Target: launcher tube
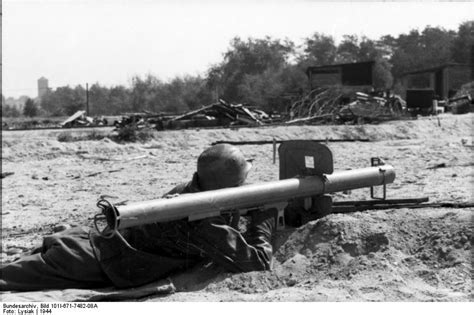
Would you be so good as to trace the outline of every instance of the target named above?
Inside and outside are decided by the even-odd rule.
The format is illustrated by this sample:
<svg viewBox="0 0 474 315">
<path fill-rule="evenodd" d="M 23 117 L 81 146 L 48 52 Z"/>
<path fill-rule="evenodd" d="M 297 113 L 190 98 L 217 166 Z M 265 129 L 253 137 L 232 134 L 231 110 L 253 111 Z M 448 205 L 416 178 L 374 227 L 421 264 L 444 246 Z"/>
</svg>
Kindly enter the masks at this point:
<svg viewBox="0 0 474 315">
<path fill-rule="evenodd" d="M 396 177 L 393 167 L 389 165 L 380 166 L 337 172 L 329 175 L 294 178 L 270 182 L 254 184 L 190 194 L 185 194 L 169 199 L 165 198 L 134 203 L 103 209 L 109 228 L 114 230 L 158 222 L 163 222 L 187 218 L 191 220 L 198 218 L 212 217 L 226 211 L 235 210 L 244 210 L 287 201 L 294 198 L 309 197 L 346 190 L 350 190 L 392 183 Z"/>
</svg>

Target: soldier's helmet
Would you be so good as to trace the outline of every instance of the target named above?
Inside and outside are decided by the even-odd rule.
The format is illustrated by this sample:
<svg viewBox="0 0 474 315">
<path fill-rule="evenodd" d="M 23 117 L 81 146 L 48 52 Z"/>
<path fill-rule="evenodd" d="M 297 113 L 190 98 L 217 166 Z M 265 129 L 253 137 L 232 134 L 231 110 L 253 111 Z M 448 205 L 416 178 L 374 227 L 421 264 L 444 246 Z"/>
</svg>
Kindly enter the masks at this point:
<svg viewBox="0 0 474 315">
<path fill-rule="evenodd" d="M 250 162 L 246 160 L 241 151 L 237 148 L 228 144 L 219 144 L 211 147 L 202 152 L 198 159 L 197 166 L 197 171 L 200 188 L 203 190 L 211 190 L 232 187 L 236 187 L 242 185 L 245 181 L 248 173 L 252 166 Z"/>
</svg>

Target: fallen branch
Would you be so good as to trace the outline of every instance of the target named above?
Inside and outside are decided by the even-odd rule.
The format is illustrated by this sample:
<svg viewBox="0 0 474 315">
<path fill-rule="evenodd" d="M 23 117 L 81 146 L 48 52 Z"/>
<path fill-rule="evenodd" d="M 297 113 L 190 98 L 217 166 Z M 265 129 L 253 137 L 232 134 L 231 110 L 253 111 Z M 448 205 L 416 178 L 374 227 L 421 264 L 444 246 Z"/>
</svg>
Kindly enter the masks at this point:
<svg viewBox="0 0 474 315">
<path fill-rule="evenodd" d="M 445 168 L 450 167 L 462 167 L 473 166 L 474 164 L 474 162 L 470 162 L 462 164 L 455 164 L 449 165 L 443 162 L 444 163 L 437 164 L 426 168 L 429 169 Z"/>
<path fill-rule="evenodd" d="M 8 176 L 10 176 L 14 174 L 14 172 L 3 172 L 2 171 L 1 176 L 2 179 Z"/>
<path fill-rule="evenodd" d="M 125 168 L 121 168 L 119 169 L 103 171 L 98 172 L 89 174 L 87 175 L 84 176 L 86 177 L 91 177 L 96 176 L 103 173 L 111 173 L 118 172 L 124 169 Z"/>
<path fill-rule="evenodd" d="M 143 155 L 129 158 L 117 160 L 118 161 L 127 161 L 136 160 L 148 157 L 150 155 L 146 154 L 148 155 Z"/>
<path fill-rule="evenodd" d="M 427 169 L 431 169 L 444 168 L 447 166 L 446 163 L 439 163 L 441 164 L 432 165 L 434 166 L 427 167 Z"/>
<path fill-rule="evenodd" d="M 285 124 L 289 124 L 287 125 L 294 124 L 303 123 L 308 122 L 313 120 L 324 119 L 332 118 L 334 116 L 331 114 L 326 114 L 324 115 L 314 116 L 302 118 L 299 118 L 285 122 Z"/>
<path fill-rule="evenodd" d="M 103 157 L 91 156 L 87 156 L 79 154 L 77 155 L 84 159 L 91 159 L 101 161 L 116 161 L 114 162 L 128 161 L 140 159 L 148 157 L 150 155 L 142 155 L 134 157 L 121 159 L 107 158 Z"/>
<path fill-rule="evenodd" d="M 112 161 L 110 160 L 112 159 L 108 158 L 93 156 L 88 156 L 81 154 L 76 154 L 80 157 L 84 159 L 91 159 L 101 161 Z"/>
</svg>

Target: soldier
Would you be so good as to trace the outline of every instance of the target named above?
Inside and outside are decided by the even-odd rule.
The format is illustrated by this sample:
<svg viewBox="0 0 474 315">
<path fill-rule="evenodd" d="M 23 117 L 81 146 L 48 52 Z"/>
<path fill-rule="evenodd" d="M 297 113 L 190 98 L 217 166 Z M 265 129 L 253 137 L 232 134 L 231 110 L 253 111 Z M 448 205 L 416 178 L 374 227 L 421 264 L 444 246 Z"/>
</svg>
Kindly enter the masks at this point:
<svg viewBox="0 0 474 315">
<path fill-rule="evenodd" d="M 84 288 L 104 287 L 113 285 L 119 288 L 139 286 L 187 269 L 203 261 L 210 260 L 231 272 L 244 272 L 256 270 L 267 270 L 271 268 L 272 252 L 271 238 L 276 224 L 277 211 L 273 209 L 253 214 L 249 229 L 244 236 L 234 224 L 239 221 L 225 215 L 192 222 L 181 220 L 165 223 L 154 223 L 122 230 L 110 238 L 104 238 L 95 231 L 87 228 L 74 228 L 44 238 L 42 246 L 36 249 L 30 254 L 1 268 L 0 291 L 29 291 L 45 289 Z M 231 145 L 221 144 L 207 149 L 198 157 L 197 170 L 190 182 L 179 185 L 167 193 L 164 197 L 239 186 L 244 184 L 251 165 L 239 150 Z"/>
</svg>

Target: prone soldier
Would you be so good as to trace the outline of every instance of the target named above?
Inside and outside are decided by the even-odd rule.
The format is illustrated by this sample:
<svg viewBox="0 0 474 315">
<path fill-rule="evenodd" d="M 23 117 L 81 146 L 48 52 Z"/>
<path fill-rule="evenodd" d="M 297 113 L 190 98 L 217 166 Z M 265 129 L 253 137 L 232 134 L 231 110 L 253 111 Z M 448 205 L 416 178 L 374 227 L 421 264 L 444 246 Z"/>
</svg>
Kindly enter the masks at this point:
<svg viewBox="0 0 474 315">
<path fill-rule="evenodd" d="M 192 267 L 201 262 L 209 260 L 231 272 L 242 272 L 270 269 L 273 251 L 271 240 L 276 225 L 277 209 L 270 210 L 254 212 L 248 231 L 244 234 L 237 229 L 235 217 L 223 215 L 192 222 L 185 220 L 162 223 L 154 223 L 124 229 L 106 239 L 96 231 L 85 227 L 73 228 L 44 238 L 42 246 L 33 250 L 31 254 L 23 257 L 1 268 L 0 291 L 30 291 L 46 289 L 87 288 L 114 286 L 120 288 L 134 287 L 158 280 Z M 198 158 L 197 169 L 190 182 L 179 185 L 163 196 L 168 197 L 178 194 L 186 194 L 244 185 L 251 165 L 237 148 L 226 144 L 219 144 L 205 150 Z"/>
</svg>

